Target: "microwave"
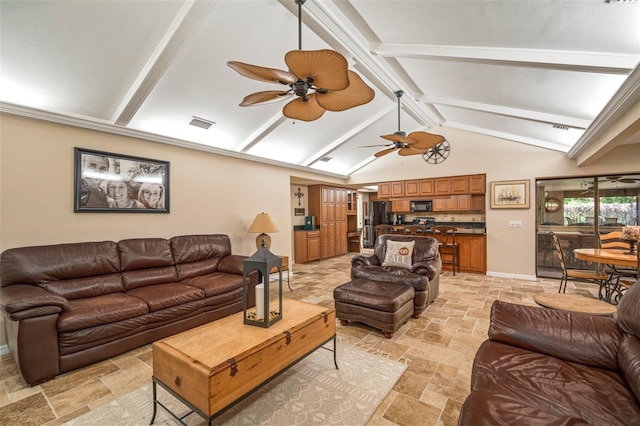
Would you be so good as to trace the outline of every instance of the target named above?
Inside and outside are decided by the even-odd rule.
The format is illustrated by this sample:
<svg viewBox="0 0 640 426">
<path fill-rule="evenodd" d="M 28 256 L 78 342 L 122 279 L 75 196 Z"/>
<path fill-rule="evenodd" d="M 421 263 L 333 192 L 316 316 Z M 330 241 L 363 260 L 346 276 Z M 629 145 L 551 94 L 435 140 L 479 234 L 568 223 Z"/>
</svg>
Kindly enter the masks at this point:
<svg viewBox="0 0 640 426">
<path fill-rule="evenodd" d="M 431 200 L 427 200 L 425 201 L 411 201 L 410 204 L 410 211 L 413 212 L 431 212 L 432 210 L 432 202 Z"/>
</svg>

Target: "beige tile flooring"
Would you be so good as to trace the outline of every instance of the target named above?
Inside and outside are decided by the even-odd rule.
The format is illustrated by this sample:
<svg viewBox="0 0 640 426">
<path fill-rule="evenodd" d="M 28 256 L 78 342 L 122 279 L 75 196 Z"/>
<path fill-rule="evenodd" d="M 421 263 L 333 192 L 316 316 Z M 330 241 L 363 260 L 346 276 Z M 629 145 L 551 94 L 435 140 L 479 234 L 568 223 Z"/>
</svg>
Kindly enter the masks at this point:
<svg viewBox="0 0 640 426">
<path fill-rule="evenodd" d="M 534 294 L 540 292 L 557 292 L 558 280 L 540 279 L 536 281 L 524 281 L 464 273 L 453 276 L 449 271 L 441 274 L 440 293 L 433 304 L 418 318 L 412 318 L 389 339 L 384 338 L 380 332 L 365 325 L 352 323 L 345 327 L 338 325 L 338 342 L 406 363 L 408 368 L 370 420 L 369 425 L 455 425 L 461 405 L 469 391 L 472 360 L 477 348 L 487 335 L 489 311 L 494 299 L 532 305 Z M 72 372 L 35 387 L 28 387 L 21 378 L 10 355 L 0 357 L 0 425 L 59 425 L 149 383 L 151 379 L 151 346 L 147 345 L 119 356 Z M 284 286 L 285 296 L 327 306 L 333 307 L 333 288 L 349 280 L 351 254 L 328 260 L 302 265 L 293 265 L 291 279 L 292 293 Z M 586 295 L 595 295 L 597 289 L 594 285 L 569 283 L 567 292 Z"/>
</svg>

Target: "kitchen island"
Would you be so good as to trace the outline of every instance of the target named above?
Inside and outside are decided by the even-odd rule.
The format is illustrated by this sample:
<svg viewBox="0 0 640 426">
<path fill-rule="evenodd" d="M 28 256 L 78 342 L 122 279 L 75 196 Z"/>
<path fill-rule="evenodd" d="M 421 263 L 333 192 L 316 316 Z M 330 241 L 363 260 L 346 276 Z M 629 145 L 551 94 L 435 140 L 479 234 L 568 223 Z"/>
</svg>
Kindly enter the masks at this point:
<svg viewBox="0 0 640 426">
<path fill-rule="evenodd" d="M 453 226 L 457 228 L 456 237 L 456 242 L 460 247 L 460 272 L 469 272 L 482 274 L 486 274 L 486 231 L 485 224 L 480 222 L 439 222 L 438 225 L 449 226 Z M 388 227 L 394 229 L 388 233 L 400 235 L 433 236 L 428 226 L 423 226 L 410 224 L 404 225 L 395 225 Z M 443 265 L 443 270 L 451 270 L 451 265 Z"/>
</svg>

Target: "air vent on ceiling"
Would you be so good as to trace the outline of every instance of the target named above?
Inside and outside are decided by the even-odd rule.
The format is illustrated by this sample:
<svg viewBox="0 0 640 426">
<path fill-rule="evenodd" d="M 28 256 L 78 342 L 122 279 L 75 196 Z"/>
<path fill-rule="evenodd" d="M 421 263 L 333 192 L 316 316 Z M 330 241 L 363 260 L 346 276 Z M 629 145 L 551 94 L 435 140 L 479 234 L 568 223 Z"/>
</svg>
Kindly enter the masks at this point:
<svg viewBox="0 0 640 426">
<path fill-rule="evenodd" d="M 554 129 L 563 130 L 568 130 L 569 128 L 570 127 L 558 124 L 554 124 L 553 127 Z"/>
<path fill-rule="evenodd" d="M 193 118 L 189 124 L 198 127 L 205 129 L 209 129 L 215 122 L 201 118 L 194 116 L 193 117 Z"/>
<path fill-rule="evenodd" d="M 333 157 L 326 156 L 324 158 L 323 156 L 320 160 L 320 161 L 327 162 L 333 159 L 331 158 Z"/>
</svg>

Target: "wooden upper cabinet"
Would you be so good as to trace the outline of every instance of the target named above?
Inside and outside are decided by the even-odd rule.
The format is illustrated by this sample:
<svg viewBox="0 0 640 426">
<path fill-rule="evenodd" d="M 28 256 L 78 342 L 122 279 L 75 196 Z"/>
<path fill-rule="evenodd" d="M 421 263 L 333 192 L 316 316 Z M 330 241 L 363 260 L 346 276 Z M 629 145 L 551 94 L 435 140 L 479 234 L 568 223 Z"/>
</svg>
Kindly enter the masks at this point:
<svg viewBox="0 0 640 426">
<path fill-rule="evenodd" d="M 418 180 L 410 180 L 404 182 L 404 189 L 405 195 L 406 197 L 410 197 L 419 196 L 420 194 L 420 181 Z"/>
<path fill-rule="evenodd" d="M 435 190 L 434 195 L 447 195 L 451 194 L 451 183 L 450 178 L 439 178 L 435 179 Z"/>
<path fill-rule="evenodd" d="M 393 200 L 392 203 L 392 210 L 390 211 L 402 213 L 405 212 L 410 212 L 410 200 L 408 199 L 404 199 L 402 200 Z"/>
<path fill-rule="evenodd" d="M 469 194 L 469 181 L 468 176 L 457 176 L 450 178 L 451 186 L 450 185 L 451 190 L 451 194 Z"/>
<path fill-rule="evenodd" d="M 379 183 L 378 185 L 378 189 L 377 198 L 380 199 L 387 199 L 391 197 L 391 182 L 385 182 L 383 183 Z"/>
<path fill-rule="evenodd" d="M 395 182 L 391 182 L 391 196 L 392 198 L 399 197 L 404 197 L 405 195 L 405 182 L 403 181 L 393 181 Z"/>
<path fill-rule="evenodd" d="M 486 175 L 483 174 L 479 175 L 473 175 L 469 176 L 469 194 L 485 194 L 486 190 Z"/>
<path fill-rule="evenodd" d="M 418 195 L 424 196 L 428 196 L 436 194 L 435 193 L 435 179 L 421 179 L 423 180 L 419 180 L 419 193 Z"/>
</svg>

